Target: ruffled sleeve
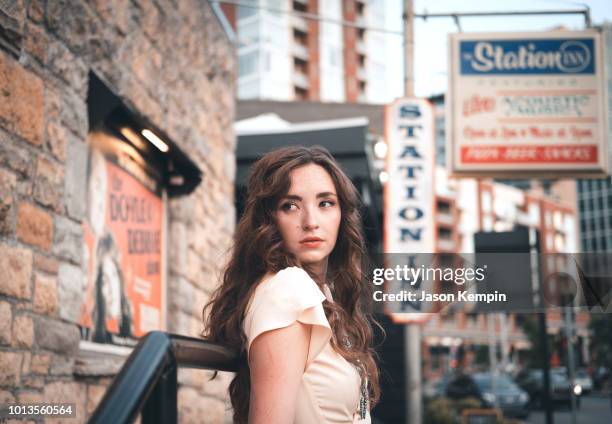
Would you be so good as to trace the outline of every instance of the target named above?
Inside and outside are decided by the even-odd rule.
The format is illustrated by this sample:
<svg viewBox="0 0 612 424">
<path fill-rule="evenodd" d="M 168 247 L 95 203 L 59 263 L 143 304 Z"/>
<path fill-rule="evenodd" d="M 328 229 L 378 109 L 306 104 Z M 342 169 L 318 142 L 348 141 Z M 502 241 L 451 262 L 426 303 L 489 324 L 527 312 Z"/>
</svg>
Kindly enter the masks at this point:
<svg viewBox="0 0 612 424">
<path fill-rule="evenodd" d="M 312 325 L 311 337 L 306 366 L 322 351 L 331 336 L 331 329 L 323 309 L 322 302 L 326 298 L 314 281 L 303 269 L 296 267 L 291 267 L 284 269 L 261 283 L 257 288 L 247 308 L 244 323 L 244 329 L 247 339 L 247 356 L 253 340 L 266 331 L 287 327 L 296 321 Z"/>
</svg>

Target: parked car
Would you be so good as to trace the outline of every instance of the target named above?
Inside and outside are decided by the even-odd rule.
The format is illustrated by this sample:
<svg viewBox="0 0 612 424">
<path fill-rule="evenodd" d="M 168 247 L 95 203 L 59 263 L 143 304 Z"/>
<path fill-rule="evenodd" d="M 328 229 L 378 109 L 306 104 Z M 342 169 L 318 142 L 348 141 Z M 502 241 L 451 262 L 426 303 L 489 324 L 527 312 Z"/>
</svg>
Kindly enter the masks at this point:
<svg viewBox="0 0 612 424">
<path fill-rule="evenodd" d="M 449 380 L 451 378 L 451 374 L 444 374 L 443 376 L 435 379 L 428 380 L 423 386 L 423 395 L 426 400 L 435 399 L 441 397 L 445 395 L 445 390 Z"/>
<path fill-rule="evenodd" d="M 581 390 L 576 385 L 573 387 L 564 372 L 560 369 L 550 371 L 550 399 L 553 405 L 560 404 L 571 407 L 572 390 L 577 396 L 577 407 L 580 407 L 580 398 Z M 522 373 L 517 378 L 518 384 L 529 394 L 531 401 L 531 407 L 538 409 L 543 408 L 544 394 L 544 374 L 542 370 L 536 369 L 532 369 Z"/>
<path fill-rule="evenodd" d="M 581 386 L 581 394 L 586 394 L 590 393 L 593 389 L 593 380 L 590 376 L 585 369 L 580 369 L 576 372 L 575 379 L 575 384 Z"/>
<path fill-rule="evenodd" d="M 457 399 L 471 397 L 478 398 L 481 402 L 483 407 L 496 407 L 500 409 L 506 417 L 515 418 L 526 418 L 529 414 L 529 395 L 522 389 L 508 376 L 504 374 L 477 373 L 472 375 L 462 374 L 457 376 L 449 381 L 446 390 L 446 395 L 451 398 Z"/>
</svg>

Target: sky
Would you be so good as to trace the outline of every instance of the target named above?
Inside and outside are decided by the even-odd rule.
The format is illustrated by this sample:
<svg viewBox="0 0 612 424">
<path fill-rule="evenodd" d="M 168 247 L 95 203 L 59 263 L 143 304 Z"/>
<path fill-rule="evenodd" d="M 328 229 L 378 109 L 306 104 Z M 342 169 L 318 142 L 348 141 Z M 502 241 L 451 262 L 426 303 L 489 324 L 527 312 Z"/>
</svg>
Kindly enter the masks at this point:
<svg viewBox="0 0 612 424">
<path fill-rule="evenodd" d="M 415 75 L 415 95 L 424 97 L 445 92 L 447 85 L 447 34 L 459 32 L 452 18 L 431 18 L 426 21 L 415 19 L 414 37 L 415 43 L 414 63 Z M 448 0 L 414 0 L 414 10 L 416 14 L 434 13 L 547 10 L 583 9 L 585 4 L 591 8 L 591 19 L 594 25 L 600 24 L 606 20 L 612 22 L 612 0 L 594 0 L 579 2 L 563 0 L 473 0 L 466 1 Z M 460 18 L 462 32 L 544 31 L 561 25 L 573 30 L 581 30 L 585 28 L 584 15 L 552 15 L 548 16 L 519 16 Z M 388 36 L 391 43 L 389 51 L 390 78 L 393 82 L 391 90 L 398 93 L 397 98 L 403 94 L 403 58 L 396 53 L 402 49 L 402 36 Z M 403 0 L 387 0 L 388 16 L 387 23 L 388 29 L 402 30 L 401 18 L 403 5 Z"/>
</svg>

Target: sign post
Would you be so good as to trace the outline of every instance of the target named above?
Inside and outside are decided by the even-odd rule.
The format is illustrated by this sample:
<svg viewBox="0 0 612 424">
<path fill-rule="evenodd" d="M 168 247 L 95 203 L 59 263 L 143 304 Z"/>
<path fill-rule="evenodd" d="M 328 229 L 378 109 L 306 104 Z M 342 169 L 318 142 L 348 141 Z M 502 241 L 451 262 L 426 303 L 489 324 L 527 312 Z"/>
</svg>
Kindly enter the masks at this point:
<svg viewBox="0 0 612 424">
<path fill-rule="evenodd" d="M 418 267 L 425 256 L 424 253 L 433 253 L 435 236 L 434 215 L 435 197 L 434 172 L 433 114 L 431 105 L 426 100 L 409 97 L 397 100 L 385 109 L 385 130 L 388 147 L 386 167 L 390 177 L 385 187 L 385 266 L 407 265 L 397 263 L 399 258 L 407 259 L 409 267 Z M 406 410 L 408 422 L 422 422 L 421 353 L 421 325 L 429 316 L 421 310 L 419 302 L 394 302 L 390 307 L 385 302 L 385 312 L 397 323 L 405 324 L 404 331 L 406 366 Z M 420 286 L 398 281 L 390 281 L 385 288 L 387 292 L 416 291 Z"/>
</svg>

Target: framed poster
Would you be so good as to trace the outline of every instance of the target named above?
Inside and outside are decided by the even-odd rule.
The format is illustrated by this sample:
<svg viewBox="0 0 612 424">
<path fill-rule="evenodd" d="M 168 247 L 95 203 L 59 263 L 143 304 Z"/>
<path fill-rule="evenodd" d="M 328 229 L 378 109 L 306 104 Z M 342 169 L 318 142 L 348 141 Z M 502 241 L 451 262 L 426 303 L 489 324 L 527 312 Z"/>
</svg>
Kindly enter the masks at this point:
<svg viewBox="0 0 612 424">
<path fill-rule="evenodd" d="M 80 322 L 82 339 L 97 343 L 109 343 L 119 345 L 134 345 L 137 338 L 152 330 L 163 330 L 165 326 L 164 230 L 165 224 L 164 195 L 162 185 L 140 160 L 137 152 L 110 134 L 102 132 L 94 132 L 89 135 L 91 145 L 88 163 L 87 182 L 87 214 L 83 226 L 85 245 L 84 253 L 87 281 L 84 299 L 81 307 Z"/>
</svg>

